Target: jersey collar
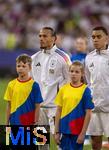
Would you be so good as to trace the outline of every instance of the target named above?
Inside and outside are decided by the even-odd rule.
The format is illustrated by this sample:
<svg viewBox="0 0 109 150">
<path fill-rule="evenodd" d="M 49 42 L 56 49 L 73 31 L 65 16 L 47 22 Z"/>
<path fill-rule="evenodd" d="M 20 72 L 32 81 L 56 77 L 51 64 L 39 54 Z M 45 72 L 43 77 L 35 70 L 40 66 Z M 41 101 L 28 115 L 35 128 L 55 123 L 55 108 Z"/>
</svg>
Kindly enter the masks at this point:
<svg viewBox="0 0 109 150">
<path fill-rule="evenodd" d="M 103 54 L 107 53 L 108 50 L 109 52 L 109 45 L 107 45 L 106 48 L 107 49 L 101 50 L 94 49 L 96 50 L 96 54 Z"/>
<path fill-rule="evenodd" d="M 44 49 L 43 51 L 44 53 L 49 54 L 50 54 L 54 53 L 57 48 L 57 46 L 55 45 L 50 49 L 45 51 Z"/>
</svg>

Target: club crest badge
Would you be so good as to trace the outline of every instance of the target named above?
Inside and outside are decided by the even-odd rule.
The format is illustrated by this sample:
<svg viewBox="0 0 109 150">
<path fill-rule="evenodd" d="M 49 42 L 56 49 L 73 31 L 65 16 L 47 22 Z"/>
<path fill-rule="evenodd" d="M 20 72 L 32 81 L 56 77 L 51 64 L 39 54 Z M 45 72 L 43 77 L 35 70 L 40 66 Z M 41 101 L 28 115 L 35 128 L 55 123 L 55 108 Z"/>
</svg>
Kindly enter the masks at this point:
<svg viewBox="0 0 109 150">
<path fill-rule="evenodd" d="M 51 59 L 49 63 L 49 67 L 53 69 L 56 68 L 57 60 L 58 59 L 53 58 L 55 59 Z"/>
<path fill-rule="evenodd" d="M 50 73 L 54 74 L 56 66 L 57 66 L 57 60 L 58 59 L 54 58 L 50 60 L 49 65 L 49 73 Z"/>
</svg>

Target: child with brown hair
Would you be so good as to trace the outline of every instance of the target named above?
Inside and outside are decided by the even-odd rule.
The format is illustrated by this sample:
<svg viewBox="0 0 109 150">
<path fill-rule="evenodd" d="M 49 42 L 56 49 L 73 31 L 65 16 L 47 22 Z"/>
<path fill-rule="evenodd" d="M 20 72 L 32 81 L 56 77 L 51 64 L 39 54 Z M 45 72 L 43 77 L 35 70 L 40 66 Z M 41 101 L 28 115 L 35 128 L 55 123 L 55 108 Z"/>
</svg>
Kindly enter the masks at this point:
<svg viewBox="0 0 109 150">
<path fill-rule="evenodd" d="M 16 60 L 16 69 L 18 76 L 17 78 L 9 82 L 7 89 L 5 93 L 4 99 L 7 101 L 8 101 L 7 112 L 6 125 L 31 125 L 35 124 L 38 120 L 39 116 L 40 103 L 43 101 L 38 83 L 37 83 L 30 77 L 31 65 L 32 62 L 31 57 L 26 54 L 21 54 L 23 55 L 18 56 Z"/>
<path fill-rule="evenodd" d="M 57 109 L 55 121 L 55 139 L 57 144 L 59 144 L 62 150 L 81 150 L 83 149 L 83 145 L 86 132 L 90 120 L 91 114 L 91 109 L 95 108 L 94 107 L 94 105 L 92 101 L 91 91 L 90 90 L 84 82 L 84 69 L 83 64 L 82 64 L 79 62 L 73 62 L 69 69 L 70 79 L 70 83 L 66 84 L 62 87 L 60 89 L 55 100 L 55 102 L 57 105 Z M 62 133 L 62 137 L 60 141 L 60 136 Z"/>
</svg>

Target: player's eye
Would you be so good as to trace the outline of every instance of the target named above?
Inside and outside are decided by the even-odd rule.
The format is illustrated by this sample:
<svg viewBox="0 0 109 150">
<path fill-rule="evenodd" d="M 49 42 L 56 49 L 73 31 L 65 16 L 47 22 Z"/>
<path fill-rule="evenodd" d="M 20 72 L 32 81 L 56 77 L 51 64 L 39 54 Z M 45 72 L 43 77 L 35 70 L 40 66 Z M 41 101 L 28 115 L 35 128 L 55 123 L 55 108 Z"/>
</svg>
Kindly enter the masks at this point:
<svg viewBox="0 0 109 150">
<path fill-rule="evenodd" d="M 100 39 L 101 37 L 101 35 L 98 35 L 97 38 Z"/>
<path fill-rule="evenodd" d="M 17 65 L 18 69 L 20 66 L 21 65 Z"/>
<path fill-rule="evenodd" d="M 73 73 L 75 71 L 72 70 L 69 72 Z"/>
<path fill-rule="evenodd" d="M 95 36 L 92 36 L 92 39 L 95 39 Z"/>
<path fill-rule="evenodd" d="M 79 72 L 80 71 L 76 71 L 77 75 Z"/>
<path fill-rule="evenodd" d="M 24 65 L 21 67 L 25 68 L 27 66 Z"/>
</svg>

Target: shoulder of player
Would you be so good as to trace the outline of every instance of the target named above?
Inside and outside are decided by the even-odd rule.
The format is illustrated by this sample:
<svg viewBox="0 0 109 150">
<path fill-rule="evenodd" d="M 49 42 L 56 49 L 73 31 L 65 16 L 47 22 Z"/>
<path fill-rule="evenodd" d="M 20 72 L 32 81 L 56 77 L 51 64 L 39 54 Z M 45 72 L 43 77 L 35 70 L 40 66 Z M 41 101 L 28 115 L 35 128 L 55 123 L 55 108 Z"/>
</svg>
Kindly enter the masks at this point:
<svg viewBox="0 0 109 150">
<path fill-rule="evenodd" d="M 55 53 L 60 56 L 63 57 L 61 56 L 65 56 L 69 57 L 69 56 L 66 52 L 61 50 L 62 49 L 56 48 Z"/>
<path fill-rule="evenodd" d="M 32 89 L 35 89 L 40 90 L 40 86 L 39 86 L 38 82 L 37 82 L 33 80 L 34 81 L 33 84 Z"/>
<path fill-rule="evenodd" d="M 33 80 L 33 85 L 38 86 L 39 86 L 38 82 L 37 82 Z"/>
<path fill-rule="evenodd" d="M 93 58 L 93 57 L 96 53 L 96 50 L 94 50 L 92 51 L 86 55 L 85 62 L 88 60 L 88 61 Z"/>
<path fill-rule="evenodd" d="M 61 91 L 65 91 L 66 89 L 70 87 L 70 83 L 65 83 L 67 84 L 62 85 L 60 88 Z"/>
<path fill-rule="evenodd" d="M 61 50 L 58 48 L 55 50 L 55 54 L 59 57 L 60 57 L 61 60 L 66 62 L 70 64 L 71 63 L 69 55 L 65 52 Z"/>
<path fill-rule="evenodd" d="M 14 84 L 17 82 L 17 78 L 14 79 L 9 81 L 8 86 L 16 85 Z"/>
<path fill-rule="evenodd" d="M 88 57 L 89 57 L 96 54 L 96 50 L 94 50 L 90 52 L 85 56 Z"/>
<path fill-rule="evenodd" d="M 90 93 L 89 92 L 91 93 L 91 91 L 89 87 L 87 86 L 89 85 L 84 84 L 84 87 L 85 91 L 84 92 L 88 93 L 86 92 Z"/>
<path fill-rule="evenodd" d="M 32 60 L 34 60 L 41 52 L 42 51 L 38 51 L 38 52 L 34 54 L 31 56 Z"/>
</svg>

